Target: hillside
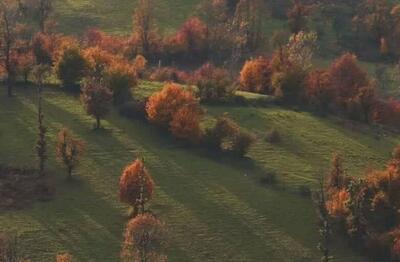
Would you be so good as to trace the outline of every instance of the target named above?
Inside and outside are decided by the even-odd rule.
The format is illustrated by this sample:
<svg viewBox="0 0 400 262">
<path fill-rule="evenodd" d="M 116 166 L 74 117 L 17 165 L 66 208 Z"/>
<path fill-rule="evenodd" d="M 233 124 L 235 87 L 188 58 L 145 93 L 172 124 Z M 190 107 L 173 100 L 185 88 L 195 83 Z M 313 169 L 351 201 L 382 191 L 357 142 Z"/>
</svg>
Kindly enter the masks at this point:
<svg viewBox="0 0 400 262">
<path fill-rule="evenodd" d="M 65 182 L 65 172 L 57 164 L 50 160 L 49 172 L 57 181 L 57 194 L 55 200 L 36 204 L 30 209 L 0 213 L 0 226 L 18 232 L 25 255 L 29 254 L 33 261 L 52 261 L 55 254 L 64 250 L 70 252 L 80 261 L 116 261 L 119 255 L 122 232 L 126 218 L 127 206 L 120 204 L 118 197 L 118 181 L 122 168 L 137 155 L 142 155 L 157 185 L 155 198 L 150 208 L 165 221 L 169 230 L 170 245 L 168 251 L 170 261 L 262 261 L 267 257 L 274 261 L 317 261 L 320 255 L 316 247 L 318 235 L 315 225 L 315 213 L 310 199 L 298 195 L 297 190 L 299 185 L 313 185 L 316 180 L 314 176 L 328 167 L 331 153 L 337 151 L 343 153 L 348 161 L 346 166 L 351 174 L 356 174 L 369 163 L 382 167 L 398 139 L 390 136 L 377 141 L 373 131 L 352 131 L 332 120 L 322 119 L 309 114 L 276 107 L 267 108 L 239 107 L 208 107 L 208 118 L 226 111 L 243 126 L 258 134 L 258 139 L 247 160 L 240 160 L 207 156 L 201 151 L 180 146 L 172 139 L 143 122 L 125 119 L 114 112 L 104 121 L 105 131 L 92 131 L 93 120 L 85 115 L 77 97 L 71 96 L 49 88 L 45 93 L 45 120 L 49 130 L 49 154 L 53 157 L 55 133 L 64 125 L 87 142 L 88 152 L 78 171 L 80 175 L 72 182 Z M 35 93 L 29 89 L 20 89 L 12 100 L 6 98 L 3 88 L 0 92 L 0 164 L 35 166 L 36 108 Z M 364 261 L 336 240 L 335 257 L 339 261 Z M 269 127 L 276 127 L 284 138 L 281 144 L 273 146 L 264 141 L 264 135 Z M 258 181 L 270 169 L 278 174 L 278 186 L 263 187 Z"/>
</svg>

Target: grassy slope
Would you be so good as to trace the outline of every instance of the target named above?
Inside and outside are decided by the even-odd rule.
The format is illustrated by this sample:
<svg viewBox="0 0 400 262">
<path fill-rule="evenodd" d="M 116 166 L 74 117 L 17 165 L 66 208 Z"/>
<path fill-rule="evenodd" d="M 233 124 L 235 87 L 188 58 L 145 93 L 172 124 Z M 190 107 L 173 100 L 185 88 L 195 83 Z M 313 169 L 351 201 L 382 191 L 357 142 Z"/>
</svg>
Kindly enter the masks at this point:
<svg viewBox="0 0 400 262">
<path fill-rule="evenodd" d="M 129 0 L 116 0 L 112 1 L 106 0 L 56 0 L 55 11 L 56 9 L 56 19 L 59 25 L 59 29 L 63 32 L 68 33 L 82 33 L 87 27 L 99 27 L 107 32 L 119 34 L 128 34 L 131 30 L 132 13 L 135 7 L 135 1 Z M 193 13 L 194 7 L 201 1 L 197 0 L 156 0 L 156 13 L 160 29 L 167 32 L 176 29 L 189 15 Z"/>
<path fill-rule="evenodd" d="M 347 155 L 356 166 L 350 170 L 354 173 L 369 161 L 376 165 L 382 165 L 396 141 L 390 137 L 376 142 L 371 133 L 363 134 L 349 131 L 339 126 L 305 113 L 299 113 L 278 108 L 265 109 L 209 107 L 210 115 L 227 111 L 242 124 L 254 132 L 260 132 L 259 139 L 250 154 L 251 159 L 240 161 L 208 156 L 201 152 L 180 147 L 168 137 L 142 122 L 123 119 L 113 112 L 104 123 L 106 130 L 98 132 L 91 131 L 93 120 L 85 115 L 77 98 L 54 91 L 47 91 L 45 102 L 46 123 L 49 127 L 50 174 L 56 178 L 57 196 L 55 200 L 47 203 L 38 203 L 26 210 L 0 213 L 0 228 L 20 232 L 25 253 L 31 255 L 34 261 L 51 261 L 55 253 L 63 250 L 72 252 L 80 261 L 117 261 L 127 207 L 119 203 L 117 195 L 118 179 L 122 168 L 138 154 L 145 157 L 146 162 L 158 186 L 156 196 L 151 208 L 168 224 L 170 239 L 169 255 L 171 261 L 263 261 L 267 257 L 274 261 L 316 261 L 319 255 L 316 249 L 317 235 L 311 201 L 300 197 L 285 188 L 293 188 L 300 184 L 307 184 L 314 179 L 315 170 L 324 169 L 331 151 L 338 149 Z M 34 165 L 35 117 L 35 104 L 30 91 L 21 91 L 10 101 L 2 90 L 0 94 L 0 162 L 17 165 Z M 54 133 L 62 126 L 67 126 L 88 143 L 88 152 L 79 170 L 80 176 L 74 183 L 64 182 L 64 172 L 53 160 Z M 265 168 L 278 170 L 279 189 L 261 187 L 255 178 L 265 172 Z M 271 146 L 262 141 L 264 129 L 271 126 L 278 127 L 284 137 L 284 142 L 278 146 Z M 338 247 L 335 254 L 339 261 L 360 261 L 349 250 Z"/>
</svg>

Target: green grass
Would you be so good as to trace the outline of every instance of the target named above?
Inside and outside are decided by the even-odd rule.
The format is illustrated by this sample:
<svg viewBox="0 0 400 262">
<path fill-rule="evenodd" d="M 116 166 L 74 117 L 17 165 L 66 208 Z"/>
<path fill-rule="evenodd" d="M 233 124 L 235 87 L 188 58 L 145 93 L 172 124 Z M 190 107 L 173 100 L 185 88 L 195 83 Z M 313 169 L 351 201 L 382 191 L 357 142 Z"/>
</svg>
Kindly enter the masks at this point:
<svg viewBox="0 0 400 262">
<path fill-rule="evenodd" d="M 296 112 L 276 107 L 267 108 L 237 107 L 208 107 L 208 118 L 226 111 L 244 127 L 257 134 L 257 141 L 247 159 L 241 160 L 211 156 L 200 150 L 183 147 L 157 129 L 145 123 L 122 118 L 115 111 L 103 122 L 105 131 L 92 131 L 93 119 L 85 115 L 77 98 L 51 89 L 45 91 L 45 112 L 46 124 L 49 128 L 49 172 L 55 179 L 57 194 L 53 201 L 35 204 L 26 210 L 0 212 L 0 229 L 19 232 L 24 254 L 36 261 L 52 261 L 57 252 L 69 251 L 80 261 L 118 261 L 123 228 L 126 221 L 127 206 L 118 202 L 118 181 L 122 168 L 138 155 L 143 157 L 157 185 L 155 198 L 150 208 L 165 221 L 169 231 L 169 241 L 168 254 L 171 261 L 266 261 L 318 261 L 319 254 L 316 248 L 318 234 L 315 225 L 315 215 L 311 200 L 299 196 L 295 191 L 299 185 L 313 185 L 321 171 L 327 169 L 332 151 L 342 152 L 348 161 L 346 167 L 350 174 L 359 174 L 367 165 L 382 166 L 389 157 L 392 148 L 399 140 L 390 136 L 379 141 L 375 139 L 372 131 L 367 129 L 363 132 L 351 131 L 329 120 L 316 117 L 307 113 Z M 0 164 L 35 166 L 34 146 L 36 137 L 36 101 L 34 93 L 29 90 L 18 90 L 17 96 L 11 99 L 6 97 L 4 90 L 0 90 Z M 56 133 L 63 126 L 68 127 L 78 136 L 86 141 L 88 149 L 74 182 L 65 182 L 65 172 L 54 160 L 54 141 Z M 334 250 L 336 261 L 364 261 L 337 241 Z M 267 169 L 278 173 L 278 187 L 262 187 L 258 181 Z M 272 146 L 263 140 L 267 129 L 277 127 L 283 138 L 283 143 Z"/>
<path fill-rule="evenodd" d="M 136 3 L 134 0 L 116 0 L 112 1 L 108 0 L 55 0 L 55 16 L 60 31 L 69 34 L 83 33 L 88 28 L 93 27 L 97 27 L 107 32 L 117 34 L 130 34 L 132 26 L 132 16 Z M 196 6 L 201 0 L 157 0 L 155 13 L 160 30 L 167 32 L 173 31 L 177 28 L 185 21 L 187 17 L 193 14 Z"/>
</svg>

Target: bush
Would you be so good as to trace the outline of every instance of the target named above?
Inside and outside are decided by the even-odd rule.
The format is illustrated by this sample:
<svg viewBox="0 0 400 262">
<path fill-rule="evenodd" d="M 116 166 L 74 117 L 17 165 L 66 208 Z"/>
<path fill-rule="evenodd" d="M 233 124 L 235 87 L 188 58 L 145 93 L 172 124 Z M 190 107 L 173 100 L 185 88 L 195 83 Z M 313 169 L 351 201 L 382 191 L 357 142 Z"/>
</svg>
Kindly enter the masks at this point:
<svg viewBox="0 0 400 262">
<path fill-rule="evenodd" d="M 266 141 L 272 144 L 275 144 L 281 142 L 281 137 L 279 132 L 275 129 L 271 129 L 270 132 L 269 130 L 266 136 Z"/>
<path fill-rule="evenodd" d="M 268 59 L 261 57 L 248 61 L 247 60 L 240 73 L 240 80 L 241 90 L 251 92 L 266 94 L 271 93 L 271 82 L 272 70 L 270 61 Z"/>
<path fill-rule="evenodd" d="M 255 139 L 254 135 L 248 133 L 243 131 L 239 131 L 234 135 L 231 148 L 230 150 L 235 154 L 242 157 L 243 156 L 248 153 L 249 150 L 251 146 L 255 141 Z"/>
<path fill-rule="evenodd" d="M 202 135 L 200 126 L 201 114 L 198 107 L 188 106 L 184 106 L 177 111 L 174 115 L 172 120 L 170 123 L 170 130 L 173 135 L 178 138 L 186 139 L 195 143 L 199 141 Z"/>
<path fill-rule="evenodd" d="M 121 106 L 119 108 L 119 113 L 123 116 L 128 118 L 137 119 L 146 119 L 146 102 L 142 101 L 133 100 L 125 103 Z"/>
<path fill-rule="evenodd" d="M 163 82 L 172 82 L 176 83 L 185 84 L 191 83 L 191 77 L 189 73 L 176 69 L 178 68 L 170 67 L 159 67 L 152 72 L 150 76 L 150 80 L 154 81 Z"/>
<path fill-rule="evenodd" d="M 193 95 L 192 92 L 184 89 L 180 86 L 176 84 L 166 84 L 162 90 L 152 95 L 149 99 L 146 105 L 146 110 L 149 121 L 165 128 L 168 128 L 175 114 L 182 108 L 188 106 L 188 107 L 199 108 L 198 102 Z"/>
<path fill-rule="evenodd" d="M 137 85 L 137 72 L 134 66 L 123 60 L 113 60 L 113 61 L 106 70 L 105 74 L 106 84 L 109 89 L 113 91 L 113 101 L 114 105 L 120 105 L 127 101 L 129 101 L 132 97 L 131 89 Z"/>
<path fill-rule="evenodd" d="M 206 145 L 212 149 L 215 149 L 232 153 L 240 156 L 244 156 L 248 151 L 250 147 L 255 140 L 254 136 L 248 133 L 241 130 L 238 124 L 231 119 L 226 115 L 225 115 L 218 118 L 215 126 L 206 130 L 204 138 Z"/>
<path fill-rule="evenodd" d="M 74 91 L 79 90 L 79 86 L 78 84 L 82 79 L 85 75 L 87 67 L 87 63 L 81 52 L 78 47 L 70 47 L 63 51 L 60 59 L 56 63 L 55 67 L 58 78 L 60 79 L 62 83 L 64 88 Z"/>
<path fill-rule="evenodd" d="M 268 172 L 260 179 L 260 183 L 264 185 L 273 185 L 277 183 L 277 177 L 275 172 Z"/>
<path fill-rule="evenodd" d="M 304 90 L 304 81 L 306 76 L 304 71 L 297 68 L 293 68 L 280 72 L 274 73 L 272 79 L 272 86 L 274 90 L 275 96 L 282 100 L 282 102 L 292 104 L 298 104 L 301 100 L 303 96 Z"/>
<path fill-rule="evenodd" d="M 62 254 L 58 254 L 56 258 L 56 262 L 73 262 L 73 258 L 72 255 L 71 255 L 68 253 L 64 253 Z"/>
<path fill-rule="evenodd" d="M 194 81 L 198 88 L 198 93 L 201 101 L 206 102 L 213 102 L 220 101 L 224 99 L 233 95 L 232 81 L 231 80 L 228 71 L 224 69 L 215 67 L 213 64 L 208 63 L 205 64 L 194 73 Z"/>
</svg>

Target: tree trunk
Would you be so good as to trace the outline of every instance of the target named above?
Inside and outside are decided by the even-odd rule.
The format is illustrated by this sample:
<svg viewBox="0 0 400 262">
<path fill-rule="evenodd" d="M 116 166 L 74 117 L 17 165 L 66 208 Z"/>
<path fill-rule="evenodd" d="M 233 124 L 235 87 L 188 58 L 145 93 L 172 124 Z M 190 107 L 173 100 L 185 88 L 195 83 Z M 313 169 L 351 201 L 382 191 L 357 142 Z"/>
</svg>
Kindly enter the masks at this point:
<svg viewBox="0 0 400 262">
<path fill-rule="evenodd" d="M 96 117 L 96 129 L 100 129 L 101 125 L 100 118 L 98 117 Z"/>
</svg>

